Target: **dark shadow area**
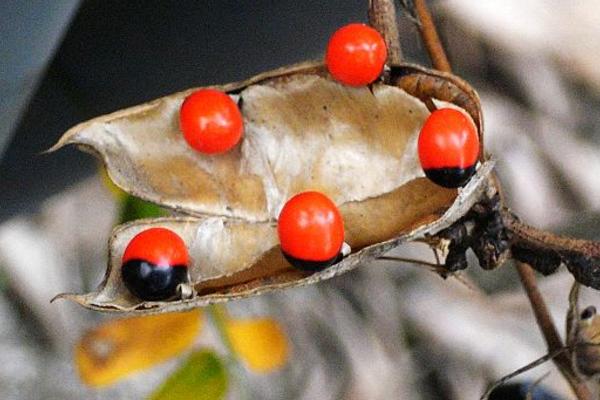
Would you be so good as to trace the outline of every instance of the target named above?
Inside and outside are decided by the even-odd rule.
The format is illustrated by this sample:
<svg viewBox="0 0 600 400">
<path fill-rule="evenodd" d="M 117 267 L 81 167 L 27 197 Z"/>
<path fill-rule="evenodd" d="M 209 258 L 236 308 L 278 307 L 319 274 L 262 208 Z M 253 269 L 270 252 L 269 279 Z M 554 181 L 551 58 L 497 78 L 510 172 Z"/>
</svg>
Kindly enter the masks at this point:
<svg viewBox="0 0 600 400">
<path fill-rule="evenodd" d="M 116 0 L 90 0 L 83 2 L 17 128 L 0 166 L 0 221 L 18 212 L 33 212 L 44 198 L 66 188 L 95 171 L 96 165 L 94 158 L 73 148 L 46 155 L 39 154 L 54 144 L 64 131 L 81 121 L 190 87 L 240 80 L 262 71 L 307 59 L 321 58 L 329 35 L 339 26 L 350 21 L 365 20 L 363 0 L 322 2 L 313 0 L 299 2 L 292 0 L 268 1 L 226 1 L 202 2 L 193 0 L 128 2 Z"/>
</svg>

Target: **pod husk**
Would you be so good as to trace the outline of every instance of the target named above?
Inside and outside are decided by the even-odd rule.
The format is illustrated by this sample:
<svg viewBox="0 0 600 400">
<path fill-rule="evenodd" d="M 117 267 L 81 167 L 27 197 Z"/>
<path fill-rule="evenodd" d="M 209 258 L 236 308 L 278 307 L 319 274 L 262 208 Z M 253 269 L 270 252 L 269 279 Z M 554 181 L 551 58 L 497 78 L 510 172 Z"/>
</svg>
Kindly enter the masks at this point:
<svg viewBox="0 0 600 400">
<path fill-rule="evenodd" d="M 476 176 L 460 192 L 439 187 L 425 179 L 417 159 L 416 143 L 420 127 L 429 113 L 425 105 L 428 100 L 447 102 L 461 109 L 473 119 L 482 138 L 482 121 L 478 96 L 465 82 L 456 77 L 412 65 L 393 66 L 387 81 L 360 88 L 347 87 L 332 80 L 321 63 L 307 63 L 262 74 L 243 82 L 218 86 L 238 102 L 244 118 L 245 133 L 241 144 L 227 154 L 207 156 L 190 149 L 178 130 L 178 110 L 182 101 L 193 89 L 161 98 L 149 103 L 123 110 L 80 124 L 69 130 L 51 150 L 70 144 L 76 144 L 100 156 L 116 184 L 131 194 L 175 210 L 182 216 L 136 221 L 116 228 L 110 240 L 109 264 L 105 278 L 97 291 L 83 295 L 65 294 L 57 296 L 73 300 L 89 308 L 107 311 L 166 312 L 181 310 L 258 294 L 272 290 L 314 283 L 338 275 L 380 255 L 399 244 L 432 235 L 456 221 L 490 189 L 489 178 L 492 162 L 481 163 Z M 328 194 L 340 208 L 345 221 L 345 237 L 353 252 L 342 260 L 321 272 L 310 273 L 294 270 L 281 255 L 276 234 L 276 218 L 284 202 L 294 194 L 305 190 L 318 190 Z M 129 240 L 138 232 L 152 226 L 165 226 L 179 233 L 187 244 L 191 257 L 190 274 L 195 293 L 191 299 L 144 303 L 132 296 L 123 285 L 120 275 L 120 259 Z"/>
<path fill-rule="evenodd" d="M 413 65 L 392 67 L 391 85 L 376 83 L 369 87 L 353 88 L 334 82 L 321 64 L 306 63 L 253 77 L 245 82 L 216 86 L 240 102 L 244 117 L 245 137 L 240 145 L 223 155 L 206 155 L 196 152 L 187 145 L 178 128 L 178 111 L 182 102 L 194 89 L 181 92 L 88 121 L 71 128 L 51 150 L 73 143 L 100 156 L 106 165 L 110 177 L 119 187 L 135 196 L 190 215 L 220 215 L 252 221 L 275 221 L 283 203 L 293 194 L 309 188 L 323 191 L 339 204 L 349 201 L 358 201 L 390 192 L 409 180 L 422 175 L 416 154 L 416 140 L 421 123 L 429 113 L 422 100 L 433 98 L 452 103 L 464 109 L 473 119 L 482 133 L 479 99 L 474 91 L 459 78 Z"/>
</svg>

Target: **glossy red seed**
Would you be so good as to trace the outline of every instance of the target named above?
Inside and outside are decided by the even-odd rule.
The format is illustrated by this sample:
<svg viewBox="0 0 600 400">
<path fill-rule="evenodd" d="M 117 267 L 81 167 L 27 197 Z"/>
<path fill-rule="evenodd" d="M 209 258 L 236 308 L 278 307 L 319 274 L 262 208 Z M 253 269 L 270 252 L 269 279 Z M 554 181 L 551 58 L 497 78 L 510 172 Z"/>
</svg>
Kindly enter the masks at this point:
<svg viewBox="0 0 600 400">
<path fill-rule="evenodd" d="M 425 122 L 421 130 L 418 141 L 418 153 L 421 165 L 427 176 L 436 183 L 446 187 L 456 187 L 464 185 L 474 172 L 474 168 L 479 156 L 479 137 L 475 125 L 463 112 L 450 108 L 444 108 L 433 111 Z"/>
<path fill-rule="evenodd" d="M 279 216 L 278 223 L 278 233 L 282 251 L 289 256 L 303 261 L 326 261 L 338 256 L 344 241 L 344 227 L 342 217 L 337 207 L 328 197 L 321 193 L 313 191 L 298 194 L 291 198 L 284 206 Z"/>
<path fill-rule="evenodd" d="M 337 80 L 345 84 L 353 86 L 360 86 L 369 84 L 376 80 L 382 72 L 387 56 L 387 51 L 384 39 L 376 30 L 364 24 L 354 23 L 338 29 L 332 36 L 327 47 L 326 62 L 330 74 Z"/>
<path fill-rule="evenodd" d="M 182 265 L 187 266 L 189 263 L 189 255 L 185 243 L 177 234 L 170 230 L 165 228 L 156 227 L 145 230 L 137 234 L 129 243 L 125 250 L 122 260 L 123 263 L 133 260 L 142 260 L 155 265 Z"/>
<path fill-rule="evenodd" d="M 166 300 L 176 297 L 178 286 L 188 281 L 188 268 L 189 256 L 184 242 L 177 234 L 166 228 L 151 228 L 137 234 L 129 243 L 124 253 L 122 260 L 121 276 L 124 284 L 132 294 L 143 300 L 150 301 Z"/>
<path fill-rule="evenodd" d="M 243 119 L 240 111 L 235 102 L 225 93 L 212 89 L 201 89 L 194 92 L 185 99 L 180 110 L 180 127 L 185 139 L 191 147 L 200 152 L 209 154 L 226 152 L 235 146 L 240 140 L 243 134 Z"/>
</svg>

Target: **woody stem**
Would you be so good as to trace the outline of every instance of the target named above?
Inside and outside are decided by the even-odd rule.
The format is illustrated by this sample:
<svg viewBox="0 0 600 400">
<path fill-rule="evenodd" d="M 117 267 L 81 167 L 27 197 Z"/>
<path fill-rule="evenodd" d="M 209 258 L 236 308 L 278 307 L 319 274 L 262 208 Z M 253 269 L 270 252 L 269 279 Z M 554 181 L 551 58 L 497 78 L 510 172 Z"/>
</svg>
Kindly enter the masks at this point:
<svg viewBox="0 0 600 400">
<path fill-rule="evenodd" d="M 387 64 L 397 64 L 401 62 L 402 58 L 402 53 L 400 44 L 398 27 L 396 19 L 396 10 L 394 0 L 369 0 L 369 7 L 368 12 L 369 24 L 379 32 L 383 37 L 387 47 Z"/>
<path fill-rule="evenodd" d="M 432 64 L 435 69 L 445 72 L 452 72 L 452 70 L 444 49 L 439 37 L 436 27 L 428 8 L 425 0 L 414 0 L 414 8 L 419 21 L 418 28 L 424 44 L 430 57 Z"/>
</svg>

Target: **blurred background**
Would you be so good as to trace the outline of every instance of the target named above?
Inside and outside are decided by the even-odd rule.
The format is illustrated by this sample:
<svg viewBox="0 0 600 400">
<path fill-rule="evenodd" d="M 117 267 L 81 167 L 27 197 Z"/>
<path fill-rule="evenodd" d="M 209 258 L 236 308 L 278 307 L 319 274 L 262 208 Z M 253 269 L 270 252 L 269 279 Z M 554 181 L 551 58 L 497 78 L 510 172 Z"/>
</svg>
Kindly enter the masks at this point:
<svg viewBox="0 0 600 400">
<path fill-rule="evenodd" d="M 128 217 L 161 211 L 144 208 L 107 185 L 96 159 L 71 147 L 52 154 L 42 154 L 70 127 L 78 122 L 193 86 L 236 81 L 279 66 L 322 57 L 328 38 L 339 26 L 354 21 L 366 21 L 367 0 L 305 1 L 144 1 L 90 0 L 0 1 L 0 399 L 115 399 L 163 398 L 169 387 L 184 381 L 210 398 L 313 399 L 477 399 L 489 383 L 544 354 L 546 350 L 511 265 L 493 271 L 480 271 L 474 258 L 464 280 L 443 279 L 415 266 L 378 262 L 319 285 L 236 302 L 223 308 L 185 315 L 185 320 L 109 324 L 115 317 L 93 313 L 66 302 L 48 303 L 58 292 L 92 290 L 101 280 L 105 270 L 107 239 L 113 226 Z M 510 206 L 528 223 L 558 232 L 600 240 L 600 112 L 600 5 L 594 0 L 567 2 L 559 0 L 442 0 L 430 2 L 456 74 L 468 80 L 479 91 L 484 108 L 486 149 L 495 156 Z M 558 326 L 563 328 L 571 277 L 563 271 L 539 281 Z M 413 21 L 398 10 L 403 53 L 408 61 L 429 65 Z M 550 363 L 516 379 L 530 382 L 550 373 L 540 384 L 565 399 L 571 398 L 568 389 Z M 138 340 L 142 333 L 168 341 L 171 333 L 181 345 L 162 360 L 146 356 L 149 348 L 163 344 Z M 137 331 L 128 346 L 138 352 L 112 353 L 97 336 Z M 415 246 L 395 251 L 406 257 L 430 259 L 429 250 Z M 598 293 L 584 290 L 582 304 L 600 304 Z"/>
</svg>

